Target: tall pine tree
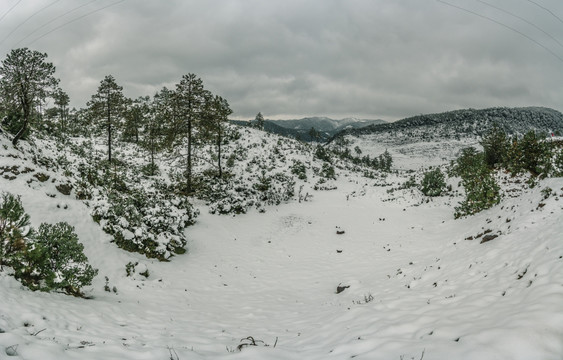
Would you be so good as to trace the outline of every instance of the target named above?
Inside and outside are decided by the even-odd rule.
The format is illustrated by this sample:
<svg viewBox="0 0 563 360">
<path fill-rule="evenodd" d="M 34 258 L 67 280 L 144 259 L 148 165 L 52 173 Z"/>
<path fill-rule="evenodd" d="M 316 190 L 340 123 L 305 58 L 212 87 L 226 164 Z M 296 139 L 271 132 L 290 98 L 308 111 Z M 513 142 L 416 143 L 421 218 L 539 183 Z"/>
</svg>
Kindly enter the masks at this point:
<svg viewBox="0 0 563 360">
<path fill-rule="evenodd" d="M 55 92 L 53 96 L 56 105 L 58 110 L 59 122 L 59 129 L 61 134 L 67 133 L 68 117 L 68 107 L 70 99 L 67 93 L 62 90 L 63 89 L 58 88 Z"/>
<path fill-rule="evenodd" d="M 108 150 L 108 162 L 112 163 L 112 147 L 113 131 L 121 117 L 123 113 L 126 102 L 126 100 L 122 92 L 123 88 L 117 84 L 113 76 L 108 74 L 101 82 L 96 94 L 92 95 L 91 101 L 88 104 L 89 109 L 94 117 L 103 121 L 107 132 Z"/>
<path fill-rule="evenodd" d="M 54 77 L 55 68 L 52 63 L 46 62 L 47 54 L 25 48 L 19 48 L 11 51 L 3 61 L 0 66 L 0 94 L 5 107 L 17 113 L 16 119 L 21 117 L 21 124 L 17 124 L 19 129 L 12 140 L 14 147 L 28 130 L 35 106 L 39 105 L 45 98 L 51 96 L 52 92 L 56 89 L 59 80 Z"/>
<path fill-rule="evenodd" d="M 203 120 L 201 124 L 201 131 L 210 142 L 216 146 L 217 152 L 217 162 L 218 176 L 222 178 L 223 174 L 221 159 L 222 157 L 222 145 L 224 140 L 226 128 L 226 124 L 228 121 L 228 117 L 232 112 L 226 99 L 223 98 L 217 95 L 214 96 L 209 93 L 205 98 L 206 102 L 204 107 Z"/>
<path fill-rule="evenodd" d="M 176 85 L 176 96 L 177 112 L 181 125 L 180 131 L 183 138 L 187 140 L 186 170 L 185 173 L 186 181 L 185 192 L 188 194 L 193 191 L 193 181 L 192 177 L 193 163 L 194 131 L 198 123 L 201 119 L 206 91 L 204 89 L 202 80 L 194 74 L 191 73 L 183 76 L 179 84 Z"/>
<path fill-rule="evenodd" d="M 149 113 L 150 96 L 141 96 L 131 102 L 124 113 L 124 117 L 125 121 L 122 135 L 124 140 L 130 142 L 139 143 L 141 129 L 145 126 Z"/>
</svg>

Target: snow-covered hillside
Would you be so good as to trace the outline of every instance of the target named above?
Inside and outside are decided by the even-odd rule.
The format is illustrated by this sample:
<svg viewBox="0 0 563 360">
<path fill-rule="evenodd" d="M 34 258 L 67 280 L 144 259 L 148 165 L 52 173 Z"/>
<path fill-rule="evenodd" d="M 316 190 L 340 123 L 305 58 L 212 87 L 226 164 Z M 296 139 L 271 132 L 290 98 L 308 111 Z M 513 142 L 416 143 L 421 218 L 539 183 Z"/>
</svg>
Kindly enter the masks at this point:
<svg viewBox="0 0 563 360">
<path fill-rule="evenodd" d="M 0 169 L 18 166 L 17 175 L 5 169 L 0 177 L 0 190 L 20 195 L 34 227 L 43 222 L 67 221 L 74 226 L 92 266 L 100 271 L 85 299 L 54 293 L 31 292 L 9 275 L 9 269 L 0 272 L 0 359 L 277 359 L 531 359 L 554 360 L 563 357 L 563 178 L 545 179 L 530 189 L 519 179 L 505 178 L 505 196 L 499 205 L 470 217 L 454 220 L 453 209 L 461 198 L 453 191 L 447 196 L 427 198 L 414 188 L 398 189 L 413 173 L 379 174 L 373 178 L 336 167 L 337 180 L 328 180 L 329 190 L 315 190 L 315 185 L 327 185 L 319 174 L 322 163 L 312 157 L 312 147 L 245 128 L 242 137 L 225 150 L 241 154 L 233 174 L 246 182 L 278 173 L 291 174 L 291 168 L 297 159 L 306 166 L 307 181 L 296 179 L 294 196 L 276 206 L 264 202 L 247 207 L 247 214 L 211 215 L 216 203 L 203 200 L 191 200 L 200 213 L 194 225 L 186 227 L 188 253 L 163 262 L 119 249 L 92 219 L 92 209 L 72 195 L 64 195 L 55 188 L 65 178 L 64 169 L 47 171 L 27 157 L 30 145 L 23 143 L 20 150 L 13 149 L 9 141 L 0 134 Z M 434 154 L 424 153 L 435 165 L 452 156 L 446 143 L 437 145 Z M 51 176 L 48 182 L 27 182 L 39 170 Z M 409 155 L 395 162 L 416 165 Z M 48 140 L 36 140 L 36 146 L 48 149 Z M 308 193 L 307 201 L 297 201 L 300 186 L 303 194 Z M 135 266 L 128 277 L 126 264 Z M 457 188 L 457 179 L 450 179 L 451 186 Z M 262 156 L 267 159 L 264 166 L 257 160 Z M 375 148 L 374 156 L 385 150 Z"/>
<path fill-rule="evenodd" d="M 421 166 L 435 166 L 455 159 L 463 148 L 470 146 L 481 149 L 479 142 L 482 136 L 490 131 L 495 124 L 508 134 L 521 136 L 531 129 L 544 134 L 560 134 L 563 130 L 563 115 L 558 111 L 549 108 L 527 107 L 525 108 L 493 108 L 477 110 L 469 109 L 433 114 L 420 115 L 404 119 L 391 123 L 371 125 L 360 129 L 349 129 L 338 134 L 331 140 L 332 144 L 337 137 L 344 137 L 350 144 L 351 148 L 358 146 L 364 154 L 372 156 L 381 153 L 387 149 L 395 160 L 395 166 L 400 169 L 417 169 Z"/>
</svg>

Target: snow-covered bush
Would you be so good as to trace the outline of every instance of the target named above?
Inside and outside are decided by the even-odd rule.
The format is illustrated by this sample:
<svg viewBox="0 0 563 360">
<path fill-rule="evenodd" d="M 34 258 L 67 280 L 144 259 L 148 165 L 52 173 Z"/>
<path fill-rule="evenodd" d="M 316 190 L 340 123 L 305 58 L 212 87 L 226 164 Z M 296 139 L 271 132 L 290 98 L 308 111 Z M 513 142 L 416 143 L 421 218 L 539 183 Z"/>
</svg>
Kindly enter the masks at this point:
<svg viewBox="0 0 563 360">
<path fill-rule="evenodd" d="M 319 145 L 317 145 L 315 149 L 314 155 L 316 159 L 317 159 L 328 162 L 332 162 L 332 159 L 330 153 L 323 146 Z"/>
<path fill-rule="evenodd" d="M 232 177 L 220 179 L 210 179 L 207 183 L 207 187 L 198 194 L 200 198 L 207 201 L 210 213 L 215 214 L 240 214 L 245 213 L 252 207 L 261 208 L 265 205 L 278 205 L 283 202 L 288 201 L 295 196 L 295 181 L 293 177 L 280 172 L 280 173 L 269 174 L 264 171 L 260 176 L 244 179 Z"/>
<path fill-rule="evenodd" d="M 104 231 L 113 236 L 116 244 L 125 250 L 144 254 L 150 258 L 156 258 L 160 260 L 166 260 L 174 253 L 179 254 L 184 253 L 187 240 L 184 233 L 184 229 L 193 223 L 197 213 L 187 199 L 182 196 L 172 197 L 171 195 L 153 188 L 150 193 L 141 188 L 137 188 L 125 193 L 115 191 L 110 193 L 106 200 L 99 201 L 94 207 L 92 214 L 94 220 L 100 223 Z"/>
<path fill-rule="evenodd" d="M 296 175 L 299 180 L 303 180 L 306 181 L 307 179 L 306 167 L 304 163 L 299 160 L 294 160 L 292 167 L 291 165 L 291 170 L 292 174 Z"/>
</svg>

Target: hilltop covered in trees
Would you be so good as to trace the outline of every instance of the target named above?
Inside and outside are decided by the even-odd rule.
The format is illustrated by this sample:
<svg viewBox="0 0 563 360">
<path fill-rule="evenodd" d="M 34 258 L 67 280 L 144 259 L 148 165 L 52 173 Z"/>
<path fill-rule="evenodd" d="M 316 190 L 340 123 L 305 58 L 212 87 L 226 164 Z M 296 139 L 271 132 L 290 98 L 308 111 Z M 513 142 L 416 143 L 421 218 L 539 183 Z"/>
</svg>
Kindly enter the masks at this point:
<svg viewBox="0 0 563 360">
<path fill-rule="evenodd" d="M 546 134 L 553 132 L 556 135 L 563 135 L 563 114 L 556 110 L 540 107 L 502 108 L 491 108 L 478 110 L 474 109 L 466 109 L 434 114 L 419 115 L 389 123 L 372 125 L 362 128 L 345 130 L 334 137 L 336 138 L 348 135 L 357 136 L 386 133 L 391 137 L 408 137 L 412 142 L 436 139 L 456 139 L 467 136 L 483 136 L 495 125 L 508 134 L 518 134 L 522 135 L 530 130 Z"/>
</svg>

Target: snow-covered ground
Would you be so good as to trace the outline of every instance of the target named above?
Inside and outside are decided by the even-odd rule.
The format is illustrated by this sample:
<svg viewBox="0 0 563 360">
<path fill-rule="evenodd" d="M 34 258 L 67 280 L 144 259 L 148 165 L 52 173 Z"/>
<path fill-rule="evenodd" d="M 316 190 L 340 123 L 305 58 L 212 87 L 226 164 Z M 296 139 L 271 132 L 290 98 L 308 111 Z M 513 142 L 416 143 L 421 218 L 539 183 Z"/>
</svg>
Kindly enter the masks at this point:
<svg viewBox="0 0 563 360">
<path fill-rule="evenodd" d="M 482 149 L 477 138 L 469 137 L 459 139 L 427 140 L 422 140 L 405 135 L 401 137 L 391 136 L 386 133 L 375 133 L 358 137 L 352 136 L 346 136 L 346 139 L 351 143 L 350 148 L 357 146 L 361 149 L 363 155 L 368 155 L 372 158 L 378 156 L 387 150 L 391 155 L 394 161 L 393 168 L 404 170 L 416 170 L 422 167 L 438 166 L 443 164 L 447 164 L 458 157 L 463 148 L 474 147 L 479 150 Z"/>
<path fill-rule="evenodd" d="M 336 179 L 338 190 L 314 192 L 311 201 L 268 206 L 264 214 L 254 210 L 245 215 L 221 216 L 208 214 L 203 203 L 194 203 L 201 211 L 196 224 L 188 228 L 188 254 L 174 257 L 171 262 L 159 262 L 118 249 L 92 219 L 85 203 L 57 193 L 53 199 L 45 187 L 30 188 L 24 181 L 0 178 L 0 190 L 20 194 L 33 223 L 66 221 L 75 227 L 91 263 L 100 272 L 88 293 L 93 299 L 80 299 L 60 294 L 32 292 L 4 272 L 0 272 L 0 359 L 399 359 L 535 359 L 563 359 L 563 179 L 547 179 L 516 197 L 506 197 L 500 205 L 469 218 L 453 220 L 453 208 L 459 199 L 442 197 L 420 202 L 421 196 L 406 190 L 388 194 L 389 186 L 374 186 L 376 181 L 351 174 Z M 126 277 L 125 264 L 139 262 L 135 276 Z M 545 200 L 541 189 L 551 187 L 554 193 Z M 485 234 L 499 236 L 480 244 Z M 388 181 L 398 183 L 407 180 L 390 177 Z M 3 157 L 2 163 L 21 161 Z M 137 274 L 147 268 L 149 278 Z M 103 291 L 106 284 L 116 292 Z M 338 285 L 345 289 L 337 294 Z"/>
</svg>

